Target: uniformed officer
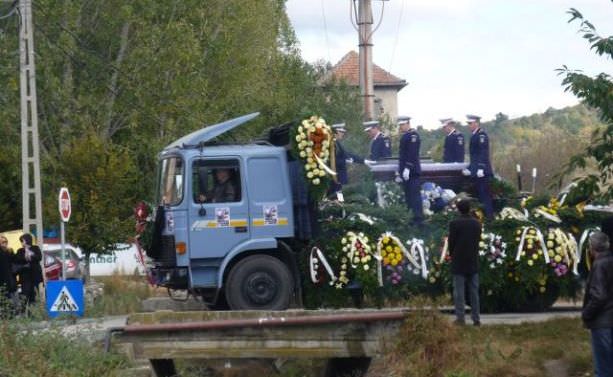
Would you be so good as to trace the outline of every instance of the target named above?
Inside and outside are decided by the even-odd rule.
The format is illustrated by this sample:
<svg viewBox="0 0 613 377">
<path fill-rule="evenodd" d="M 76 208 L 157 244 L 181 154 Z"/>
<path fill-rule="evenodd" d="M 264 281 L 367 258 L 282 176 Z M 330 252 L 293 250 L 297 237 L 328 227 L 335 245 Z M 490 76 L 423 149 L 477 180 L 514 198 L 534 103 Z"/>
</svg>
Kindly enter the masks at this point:
<svg viewBox="0 0 613 377">
<path fill-rule="evenodd" d="M 337 172 L 336 180 L 332 182 L 328 195 L 340 192 L 342 189 L 342 185 L 348 184 L 347 163 L 364 163 L 363 158 L 348 151 L 344 147 L 341 142 L 346 134 L 347 130 L 344 123 L 338 123 L 340 124 L 335 124 L 331 127 L 334 132 L 335 146 L 335 156 L 336 174 Z"/>
<path fill-rule="evenodd" d="M 364 131 L 368 133 L 371 138 L 370 151 L 369 160 L 376 161 L 384 158 L 391 157 L 391 142 L 388 136 L 384 135 L 381 131 L 379 121 L 369 121 L 363 123 L 364 127 Z"/>
<path fill-rule="evenodd" d="M 478 197 L 484 208 L 485 216 L 489 219 L 493 219 L 493 210 L 492 197 L 490 187 L 490 180 L 493 175 L 489 154 L 489 141 L 488 136 L 483 129 L 480 128 L 480 117 L 475 115 L 466 115 L 469 128 L 472 133 L 469 146 L 470 162 L 468 169 L 463 169 L 463 175 L 470 176 L 474 179 Z"/>
<path fill-rule="evenodd" d="M 456 130 L 455 125 L 455 120 L 447 118 L 449 119 L 440 119 L 443 129 L 447 135 L 445 139 L 444 145 L 443 162 L 447 163 L 460 162 L 464 162 L 464 135 Z"/>
<path fill-rule="evenodd" d="M 398 124 L 401 135 L 399 146 L 399 161 L 396 181 L 402 183 L 405 195 L 405 199 L 408 209 L 412 210 L 414 223 L 420 225 L 423 220 L 423 211 L 420 186 L 419 178 L 421 174 L 421 169 L 419 153 L 420 153 L 420 138 L 418 133 L 411 126 L 410 121 L 410 117 L 398 117 Z"/>
</svg>

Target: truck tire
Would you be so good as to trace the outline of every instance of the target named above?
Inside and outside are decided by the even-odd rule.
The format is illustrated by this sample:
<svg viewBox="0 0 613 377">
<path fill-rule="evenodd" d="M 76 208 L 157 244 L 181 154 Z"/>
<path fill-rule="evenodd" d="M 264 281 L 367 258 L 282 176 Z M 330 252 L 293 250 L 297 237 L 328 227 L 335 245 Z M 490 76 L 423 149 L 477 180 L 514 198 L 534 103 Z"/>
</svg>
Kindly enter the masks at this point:
<svg viewBox="0 0 613 377">
<path fill-rule="evenodd" d="M 266 255 L 252 255 L 238 262 L 231 270 L 225 284 L 225 292 L 227 301 L 231 310 L 286 310 L 289 306 L 293 282 L 290 272 L 286 265 L 276 258 Z"/>
</svg>

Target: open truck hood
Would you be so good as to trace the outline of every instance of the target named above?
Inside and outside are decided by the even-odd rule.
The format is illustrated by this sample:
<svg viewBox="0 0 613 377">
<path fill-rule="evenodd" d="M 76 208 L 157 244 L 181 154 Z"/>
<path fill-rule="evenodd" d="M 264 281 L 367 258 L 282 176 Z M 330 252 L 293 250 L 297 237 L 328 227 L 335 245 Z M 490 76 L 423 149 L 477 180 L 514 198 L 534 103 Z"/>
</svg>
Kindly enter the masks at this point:
<svg viewBox="0 0 613 377">
<path fill-rule="evenodd" d="M 209 126 L 193 132 L 176 140 L 163 149 L 166 150 L 177 148 L 194 147 L 211 140 L 258 116 L 260 112 L 256 112 L 250 114 L 235 118 L 224 122 Z"/>
</svg>

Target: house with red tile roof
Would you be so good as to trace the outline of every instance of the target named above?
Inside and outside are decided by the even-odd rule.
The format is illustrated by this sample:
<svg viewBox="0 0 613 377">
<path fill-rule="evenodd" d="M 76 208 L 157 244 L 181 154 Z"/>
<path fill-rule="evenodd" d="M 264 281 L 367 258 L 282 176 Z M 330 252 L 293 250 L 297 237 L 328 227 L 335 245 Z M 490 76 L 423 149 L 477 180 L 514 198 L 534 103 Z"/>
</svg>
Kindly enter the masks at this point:
<svg viewBox="0 0 613 377">
<path fill-rule="evenodd" d="M 398 115 L 398 105 L 397 98 L 398 92 L 408 84 L 404 79 L 399 78 L 373 63 L 373 82 L 375 98 L 375 117 L 379 118 L 386 114 L 391 119 L 396 119 Z M 351 86 L 359 87 L 359 57 L 358 53 L 354 51 L 350 51 L 334 66 L 322 80 L 324 85 L 332 80 L 342 81 Z"/>
</svg>

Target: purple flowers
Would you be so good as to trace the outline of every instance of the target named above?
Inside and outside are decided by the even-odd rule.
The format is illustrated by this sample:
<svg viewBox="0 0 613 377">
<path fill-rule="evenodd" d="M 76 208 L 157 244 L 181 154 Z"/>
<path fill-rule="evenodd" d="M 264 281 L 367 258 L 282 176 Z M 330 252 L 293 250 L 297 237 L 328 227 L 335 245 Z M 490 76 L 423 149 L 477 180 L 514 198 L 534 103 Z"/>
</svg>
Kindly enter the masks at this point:
<svg viewBox="0 0 613 377">
<path fill-rule="evenodd" d="M 387 276 L 387 280 L 393 284 L 393 285 L 397 285 L 401 283 L 402 279 L 403 268 L 402 265 L 392 266 L 387 264 L 386 269 L 388 273 Z"/>
<path fill-rule="evenodd" d="M 554 272 L 558 278 L 559 277 L 565 275 L 568 271 L 568 267 L 566 264 L 562 263 L 557 263 L 553 262 L 552 261 L 551 266 L 554 267 Z"/>
</svg>

